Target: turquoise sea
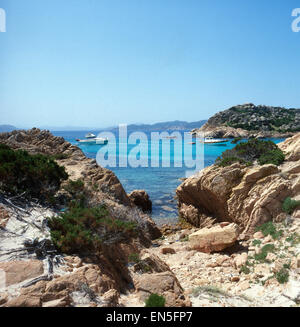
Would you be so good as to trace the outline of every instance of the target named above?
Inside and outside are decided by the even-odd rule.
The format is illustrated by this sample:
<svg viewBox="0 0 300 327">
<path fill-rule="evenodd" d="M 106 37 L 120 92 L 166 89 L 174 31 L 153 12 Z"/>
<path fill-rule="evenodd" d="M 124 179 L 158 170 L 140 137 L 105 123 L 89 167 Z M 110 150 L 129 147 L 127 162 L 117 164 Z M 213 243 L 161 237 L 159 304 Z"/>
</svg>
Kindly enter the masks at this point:
<svg viewBox="0 0 300 327">
<path fill-rule="evenodd" d="M 158 168 L 152 168 L 150 162 L 154 159 L 162 161 L 168 153 L 163 153 L 162 148 L 160 143 L 160 153 L 155 153 L 151 158 L 151 151 L 150 132 L 145 133 L 148 137 L 148 143 L 142 141 L 140 146 L 145 149 L 149 163 L 147 168 L 143 167 L 133 168 L 129 166 L 125 168 L 115 167 L 106 167 L 116 174 L 126 191 L 128 193 L 136 189 L 143 189 L 147 191 L 153 203 L 153 207 L 152 218 L 159 223 L 176 221 L 178 216 L 177 211 L 177 203 L 174 198 L 176 189 L 181 182 L 180 178 L 185 178 L 187 169 L 183 164 L 183 167 L 174 167 L 174 163 L 182 162 L 182 153 L 178 148 L 170 147 L 170 167 L 166 168 L 160 164 Z M 96 136 L 100 131 L 60 131 L 62 132 L 53 131 L 53 135 L 64 137 L 65 140 L 80 147 L 87 157 L 95 159 L 98 151 L 103 146 L 99 145 L 82 145 L 75 141 L 83 138 L 89 132 L 93 132 Z M 204 166 L 206 167 L 213 164 L 218 156 L 220 156 L 222 152 L 235 146 L 230 141 L 225 144 L 220 145 L 204 145 Z M 119 147 L 119 143 L 126 143 L 126 139 L 119 139 L 116 133 L 116 157 L 117 163 L 124 153 L 118 151 Z M 127 155 L 131 154 L 136 145 L 128 145 L 127 150 Z M 186 142 L 185 146 L 187 150 L 190 146 L 195 157 L 195 145 L 188 145 Z M 276 143 L 282 142 L 284 139 L 271 139 Z M 184 143 L 182 146 L 182 152 L 184 152 Z M 189 131 L 181 131 L 182 134 Z M 173 144 L 173 139 L 170 143 Z"/>
</svg>

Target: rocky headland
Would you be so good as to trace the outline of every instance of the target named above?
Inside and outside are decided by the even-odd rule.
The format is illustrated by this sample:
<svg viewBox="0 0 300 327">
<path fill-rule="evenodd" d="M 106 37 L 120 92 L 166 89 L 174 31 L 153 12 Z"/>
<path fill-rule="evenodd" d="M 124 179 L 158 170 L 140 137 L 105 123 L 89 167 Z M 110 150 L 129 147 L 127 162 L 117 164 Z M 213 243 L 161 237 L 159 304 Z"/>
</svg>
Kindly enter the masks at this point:
<svg viewBox="0 0 300 327">
<path fill-rule="evenodd" d="M 275 107 L 260 105 L 257 106 L 251 103 L 248 104 L 238 105 L 218 113 L 212 117 L 200 128 L 192 130 L 192 133 L 202 135 L 220 138 L 243 138 L 256 137 L 267 138 L 271 137 L 278 138 L 286 138 L 292 136 L 300 131 L 300 109 L 288 109 L 280 107 Z"/>
</svg>

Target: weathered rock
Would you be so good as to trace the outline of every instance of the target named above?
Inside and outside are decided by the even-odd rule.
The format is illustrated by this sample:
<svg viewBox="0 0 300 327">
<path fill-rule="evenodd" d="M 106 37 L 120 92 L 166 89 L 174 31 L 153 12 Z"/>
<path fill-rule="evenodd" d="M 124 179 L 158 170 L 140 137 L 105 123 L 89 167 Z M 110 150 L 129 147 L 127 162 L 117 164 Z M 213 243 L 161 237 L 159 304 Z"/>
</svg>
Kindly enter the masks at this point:
<svg viewBox="0 0 300 327">
<path fill-rule="evenodd" d="M 102 296 L 102 300 L 105 302 L 105 306 L 108 307 L 116 307 L 119 303 L 119 293 L 114 289 L 112 289 L 108 291 Z"/>
<path fill-rule="evenodd" d="M 6 274 L 6 286 L 17 284 L 29 279 L 40 276 L 44 273 L 43 263 L 42 261 L 34 260 L 31 260 L 27 261 L 22 261 L 0 262 L 0 269 L 2 269 Z"/>
<path fill-rule="evenodd" d="M 255 239 L 263 239 L 265 237 L 263 233 L 260 231 L 259 231 L 255 233 L 254 232 L 253 237 Z"/>
<path fill-rule="evenodd" d="M 179 212 L 182 218 L 197 227 L 201 227 L 201 225 L 210 219 L 214 219 L 219 222 L 226 221 L 238 224 L 244 235 L 250 235 L 254 233 L 257 226 L 269 221 L 283 221 L 282 203 L 286 197 L 296 198 L 300 193 L 300 179 L 298 174 L 292 173 L 295 168 L 295 161 L 287 161 L 278 167 L 270 164 L 262 166 L 257 166 L 247 167 L 236 163 L 227 167 L 221 167 L 214 165 L 206 168 L 197 174 L 187 179 L 177 188 L 176 192 L 178 199 Z M 298 160 L 298 153 L 300 153 L 300 132 L 291 139 L 289 139 L 278 145 L 284 150 L 289 150 L 288 160 Z M 297 214 L 297 210 L 293 217 Z"/>
<path fill-rule="evenodd" d="M 234 262 L 235 266 L 237 269 L 241 267 L 246 264 L 248 258 L 248 254 L 245 252 L 243 253 L 238 255 L 234 258 Z"/>
<path fill-rule="evenodd" d="M 10 217 L 10 215 L 8 211 L 2 206 L 0 206 L 0 227 L 5 228 L 8 221 Z"/>
<path fill-rule="evenodd" d="M 294 301 L 298 304 L 300 303 L 300 282 L 297 280 L 292 280 L 288 282 L 284 291 L 284 295 Z"/>
<path fill-rule="evenodd" d="M 5 307 L 41 307 L 42 305 L 41 299 L 40 297 L 21 295 L 20 296 L 9 301 L 5 304 Z"/>
<path fill-rule="evenodd" d="M 129 198 L 132 202 L 134 204 L 144 212 L 151 212 L 152 210 L 152 202 L 149 197 L 149 196 L 145 190 L 133 190 L 128 196 Z"/>
<path fill-rule="evenodd" d="M 6 293 L 0 293 L 0 306 L 4 304 L 8 301 L 8 294 Z"/>
<path fill-rule="evenodd" d="M 206 252 L 209 253 L 217 251 L 221 251 L 233 245 L 237 241 L 239 234 L 239 227 L 235 224 L 231 224 L 224 227 L 222 227 L 219 225 L 214 226 L 211 228 L 205 228 L 198 231 L 194 233 L 189 236 L 189 240 L 192 248 L 202 252 Z"/>
<path fill-rule="evenodd" d="M 161 251 L 161 253 L 165 255 L 166 254 L 174 254 L 177 252 L 172 248 L 162 248 Z"/>
<path fill-rule="evenodd" d="M 150 274 L 144 274 L 139 277 L 136 283 L 136 289 L 139 294 L 140 300 L 144 301 L 153 293 L 161 295 L 166 298 L 166 307 L 182 307 L 189 306 L 190 302 L 184 293 L 182 288 L 174 274 L 170 271 L 165 272 Z"/>
<path fill-rule="evenodd" d="M 54 300 L 46 302 L 45 301 L 42 305 L 42 307 L 65 307 L 69 305 L 69 303 L 70 303 L 68 298 L 62 298 L 60 299 Z"/>
</svg>

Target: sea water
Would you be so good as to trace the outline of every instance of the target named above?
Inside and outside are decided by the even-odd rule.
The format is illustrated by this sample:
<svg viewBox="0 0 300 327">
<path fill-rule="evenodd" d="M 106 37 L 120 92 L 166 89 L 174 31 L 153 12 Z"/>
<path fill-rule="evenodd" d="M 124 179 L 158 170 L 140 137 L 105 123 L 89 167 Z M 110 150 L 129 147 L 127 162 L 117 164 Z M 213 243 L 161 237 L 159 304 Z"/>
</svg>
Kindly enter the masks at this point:
<svg viewBox="0 0 300 327">
<path fill-rule="evenodd" d="M 141 146 L 147 148 L 149 164 L 147 168 L 142 167 L 134 168 L 129 166 L 125 168 L 118 167 L 106 167 L 114 172 L 119 179 L 127 193 L 129 193 L 134 190 L 146 190 L 152 200 L 153 208 L 152 217 L 157 223 L 172 222 L 176 222 L 178 218 L 177 203 L 175 196 L 176 189 L 182 182 L 182 178 L 186 177 L 187 167 L 182 164 L 183 167 L 174 167 L 174 163 L 182 160 L 182 156 L 180 151 L 176 152 L 176 147 L 172 146 L 173 140 L 170 141 L 171 145 L 170 150 L 170 167 L 164 167 L 160 164 L 158 168 L 151 167 L 151 160 L 156 159 L 161 163 L 166 154 L 162 153 L 162 147 L 160 146 L 159 158 L 151 158 L 151 132 L 144 133 L 148 136 L 148 143 L 141 143 Z M 63 137 L 67 141 L 79 147 L 87 157 L 95 159 L 98 151 L 104 145 L 89 145 L 77 143 L 76 139 L 83 139 L 86 134 L 91 131 L 60 131 L 62 132 L 53 131 L 54 135 Z M 204 144 L 204 166 L 206 167 L 213 164 L 217 158 L 226 150 L 236 146 L 229 141 L 227 143 L 221 144 Z M 119 139 L 116 133 L 116 149 L 117 163 L 120 156 L 124 156 L 124 153 L 119 153 L 119 142 L 126 143 L 126 139 Z M 136 145 L 127 145 L 127 155 L 129 156 L 132 149 Z M 278 143 L 285 139 L 272 139 L 273 142 Z M 193 149 L 193 153 L 195 156 L 195 145 L 190 145 Z M 92 131 L 96 136 L 100 131 Z M 189 131 L 180 131 L 182 134 Z M 173 131 L 168 131 L 170 135 Z"/>
</svg>

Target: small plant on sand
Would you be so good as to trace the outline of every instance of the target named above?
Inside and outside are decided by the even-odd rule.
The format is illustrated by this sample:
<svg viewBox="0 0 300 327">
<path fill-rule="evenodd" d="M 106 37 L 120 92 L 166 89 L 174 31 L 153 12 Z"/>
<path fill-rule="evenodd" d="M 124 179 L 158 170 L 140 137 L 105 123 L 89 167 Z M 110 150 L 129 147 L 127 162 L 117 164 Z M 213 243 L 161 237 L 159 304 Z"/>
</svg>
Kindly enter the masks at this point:
<svg viewBox="0 0 300 327">
<path fill-rule="evenodd" d="M 250 273 L 250 269 L 246 266 L 248 265 L 244 265 L 240 268 L 240 272 L 241 272 L 245 274 L 249 274 Z"/>
<path fill-rule="evenodd" d="M 222 295 L 223 296 L 228 296 L 228 294 L 224 291 L 218 287 L 216 286 L 210 285 L 206 285 L 208 286 L 200 286 L 194 289 L 193 292 L 193 296 L 197 297 L 202 293 L 207 293 L 212 296 Z"/>
<path fill-rule="evenodd" d="M 287 197 L 284 201 L 282 205 L 282 208 L 284 212 L 290 215 L 292 214 L 297 207 L 300 207 L 300 201 L 294 200 L 289 197 Z"/>
<path fill-rule="evenodd" d="M 300 235 L 297 233 L 293 233 L 293 234 L 286 238 L 286 241 L 290 243 L 292 247 L 293 246 L 294 246 L 300 243 Z"/>
<path fill-rule="evenodd" d="M 274 244 L 265 244 L 261 249 L 260 253 L 256 254 L 255 255 L 254 257 L 256 261 L 262 262 L 266 262 L 266 258 L 269 252 L 274 252 L 275 248 Z"/>
<path fill-rule="evenodd" d="M 140 260 L 139 254 L 137 253 L 131 253 L 128 257 L 128 262 L 131 263 L 138 263 Z"/>
<path fill-rule="evenodd" d="M 283 267 L 282 269 L 275 274 L 275 276 L 277 280 L 280 284 L 284 284 L 288 282 L 289 278 L 289 271 L 285 268 Z"/>
<path fill-rule="evenodd" d="M 180 239 L 180 242 L 188 242 L 189 241 L 189 237 L 187 234 L 184 238 Z"/>
<path fill-rule="evenodd" d="M 152 294 L 146 299 L 145 303 L 145 307 L 165 307 L 165 305 L 166 301 L 164 297 L 157 294 Z"/>
<path fill-rule="evenodd" d="M 266 236 L 271 235 L 274 240 L 275 240 L 282 236 L 283 233 L 282 230 L 279 230 L 279 232 L 273 222 L 270 221 L 256 228 L 256 232 L 259 231 L 261 231 L 265 237 Z"/>
<path fill-rule="evenodd" d="M 261 245 L 262 241 L 260 240 L 254 239 L 256 240 L 253 240 L 252 244 L 253 246 L 257 246 Z"/>
</svg>

